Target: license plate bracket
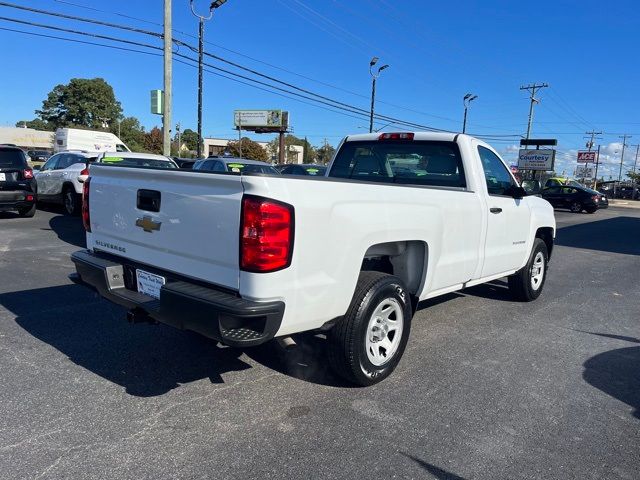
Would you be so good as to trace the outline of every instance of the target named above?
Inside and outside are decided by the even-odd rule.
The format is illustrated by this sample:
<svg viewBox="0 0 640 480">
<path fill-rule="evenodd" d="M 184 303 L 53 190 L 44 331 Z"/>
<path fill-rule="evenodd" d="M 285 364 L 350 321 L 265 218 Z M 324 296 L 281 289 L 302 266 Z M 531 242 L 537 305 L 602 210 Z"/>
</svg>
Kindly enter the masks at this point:
<svg viewBox="0 0 640 480">
<path fill-rule="evenodd" d="M 160 289 L 166 282 L 166 278 L 162 276 L 145 271 L 140 269 L 136 269 L 136 280 L 138 292 L 149 296 L 156 299 L 160 299 Z"/>
</svg>

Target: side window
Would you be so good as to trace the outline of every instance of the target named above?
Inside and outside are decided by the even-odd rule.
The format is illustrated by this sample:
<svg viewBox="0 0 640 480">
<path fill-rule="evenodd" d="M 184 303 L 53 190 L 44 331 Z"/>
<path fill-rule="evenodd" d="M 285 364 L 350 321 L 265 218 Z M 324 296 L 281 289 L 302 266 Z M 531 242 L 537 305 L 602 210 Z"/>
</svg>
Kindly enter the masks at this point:
<svg viewBox="0 0 640 480">
<path fill-rule="evenodd" d="M 192 167 L 193 170 L 200 170 L 202 166 L 203 161 L 201 160 L 199 160 L 195 162 Z"/>
<path fill-rule="evenodd" d="M 73 156 L 68 154 L 62 154 L 57 164 L 54 168 L 54 170 L 60 170 L 65 168 L 71 165 Z"/>
<path fill-rule="evenodd" d="M 224 172 L 225 170 L 224 165 L 223 163 L 219 161 L 215 161 L 212 169 L 215 172 Z"/>
<path fill-rule="evenodd" d="M 283 174 L 289 174 L 293 173 L 292 171 L 293 167 L 289 165 L 285 167 L 281 170 L 282 175 Z"/>
<path fill-rule="evenodd" d="M 483 166 L 488 192 L 491 195 L 506 195 L 511 188 L 516 185 L 509 171 L 499 157 L 490 150 L 482 146 L 478 146 L 479 155 Z"/>
<path fill-rule="evenodd" d="M 41 169 L 41 171 L 45 171 L 54 169 L 57 164 L 59 159 L 60 159 L 60 155 L 54 155 L 45 163 Z"/>
<path fill-rule="evenodd" d="M 119 152 L 126 152 L 128 151 L 126 147 L 122 144 L 116 144 L 116 151 Z"/>
</svg>

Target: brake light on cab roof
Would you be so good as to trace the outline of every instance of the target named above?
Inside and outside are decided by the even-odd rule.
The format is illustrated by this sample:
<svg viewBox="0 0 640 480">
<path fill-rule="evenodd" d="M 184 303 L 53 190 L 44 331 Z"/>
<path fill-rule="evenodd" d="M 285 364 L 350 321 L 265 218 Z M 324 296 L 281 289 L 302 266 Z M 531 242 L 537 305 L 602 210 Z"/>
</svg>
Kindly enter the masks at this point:
<svg viewBox="0 0 640 480">
<path fill-rule="evenodd" d="M 383 133 L 379 136 L 378 140 L 413 140 L 414 138 L 414 133 L 406 132 L 396 132 L 392 133 Z"/>
</svg>

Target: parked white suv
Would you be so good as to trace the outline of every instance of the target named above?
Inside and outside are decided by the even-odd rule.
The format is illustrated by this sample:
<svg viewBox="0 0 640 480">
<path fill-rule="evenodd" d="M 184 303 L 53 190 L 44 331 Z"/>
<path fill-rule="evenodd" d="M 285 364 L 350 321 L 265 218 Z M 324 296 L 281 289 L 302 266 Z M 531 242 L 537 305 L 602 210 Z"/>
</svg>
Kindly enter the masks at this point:
<svg viewBox="0 0 640 480">
<path fill-rule="evenodd" d="M 45 202 L 62 204 L 67 214 L 74 215 L 79 213 L 81 204 L 82 186 L 81 178 L 88 176 L 88 164 L 96 160 L 98 154 L 80 151 L 69 151 L 56 154 L 49 158 L 36 175 L 38 190 L 38 202 Z"/>
</svg>

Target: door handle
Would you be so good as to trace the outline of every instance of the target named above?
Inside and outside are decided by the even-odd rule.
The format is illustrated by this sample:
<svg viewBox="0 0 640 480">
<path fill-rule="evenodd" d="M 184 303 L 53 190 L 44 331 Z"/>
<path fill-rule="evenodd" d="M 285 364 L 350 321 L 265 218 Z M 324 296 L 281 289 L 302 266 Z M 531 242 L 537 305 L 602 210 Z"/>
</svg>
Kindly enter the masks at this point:
<svg viewBox="0 0 640 480">
<path fill-rule="evenodd" d="M 490 208 L 490 212 L 494 214 L 497 214 L 502 212 L 502 208 L 495 207 L 491 207 L 493 208 Z"/>
</svg>

